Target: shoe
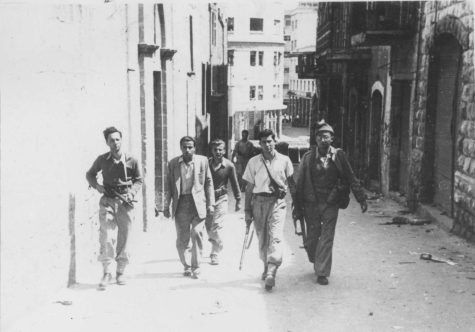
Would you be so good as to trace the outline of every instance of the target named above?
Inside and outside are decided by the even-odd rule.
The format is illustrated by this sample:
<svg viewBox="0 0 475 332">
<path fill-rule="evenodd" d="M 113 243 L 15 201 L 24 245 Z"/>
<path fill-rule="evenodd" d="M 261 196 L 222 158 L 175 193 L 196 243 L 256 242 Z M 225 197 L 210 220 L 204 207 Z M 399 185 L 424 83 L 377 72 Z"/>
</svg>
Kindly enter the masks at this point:
<svg viewBox="0 0 475 332">
<path fill-rule="evenodd" d="M 200 271 L 201 270 L 197 269 L 193 271 L 191 277 L 193 279 L 199 279 L 200 275 Z"/>
<path fill-rule="evenodd" d="M 277 269 L 277 266 L 273 264 L 268 264 L 267 273 L 265 280 L 265 287 L 266 291 L 271 291 L 272 289 L 275 285 L 275 281 Z"/>
<path fill-rule="evenodd" d="M 104 274 L 98 286 L 98 289 L 101 290 L 105 290 L 110 283 L 111 279 L 112 281 L 112 277 L 111 273 L 104 273 Z"/>
<path fill-rule="evenodd" d="M 267 273 L 268 270 L 267 265 L 265 265 L 264 270 L 261 276 L 261 280 L 264 281 L 266 279 Z"/>
<path fill-rule="evenodd" d="M 213 265 L 219 265 L 219 260 L 217 255 L 216 254 L 212 254 L 211 256 L 210 254 L 210 260 L 211 258 L 210 264 Z"/>
<path fill-rule="evenodd" d="M 328 285 L 329 283 L 328 278 L 325 276 L 318 276 L 317 279 L 317 283 L 321 285 Z"/>
<path fill-rule="evenodd" d="M 127 282 L 125 278 L 123 273 L 121 273 L 117 272 L 116 275 L 116 281 L 118 285 L 125 285 Z"/>
<path fill-rule="evenodd" d="M 183 276 L 188 277 L 190 277 L 192 274 L 191 268 L 188 267 L 187 269 L 186 267 L 183 273 Z"/>
</svg>

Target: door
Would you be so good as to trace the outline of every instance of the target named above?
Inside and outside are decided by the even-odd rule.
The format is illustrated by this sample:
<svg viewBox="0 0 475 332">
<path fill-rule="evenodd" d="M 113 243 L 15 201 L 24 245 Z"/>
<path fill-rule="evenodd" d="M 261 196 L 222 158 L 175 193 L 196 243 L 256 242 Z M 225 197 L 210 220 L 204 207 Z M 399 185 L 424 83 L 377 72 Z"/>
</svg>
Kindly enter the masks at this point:
<svg viewBox="0 0 475 332">
<path fill-rule="evenodd" d="M 370 181 L 369 185 L 371 190 L 380 191 L 380 175 L 381 153 L 381 131 L 382 109 L 382 95 L 379 91 L 375 91 L 372 96 L 371 104 L 370 135 L 370 140 L 369 169 L 368 176 Z"/>
<path fill-rule="evenodd" d="M 433 190 L 434 194 L 433 201 L 436 205 L 452 217 L 453 207 L 454 171 L 455 153 L 456 127 L 457 121 L 458 83 L 457 85 L 461 55 L 461 48 L 457 41 L 451 36 L 441 36 L 436 42 L 433 53 L 434 60 L 431 64 L 434 75 L 432 75 L 432 81 L 428 84 L 433 84 L 432 91 L 436 92 L 432 94 L 432 98 L 436 99 L 432 113 L 435 121 L 434 130 L 434 151 Z"/>
</svg>

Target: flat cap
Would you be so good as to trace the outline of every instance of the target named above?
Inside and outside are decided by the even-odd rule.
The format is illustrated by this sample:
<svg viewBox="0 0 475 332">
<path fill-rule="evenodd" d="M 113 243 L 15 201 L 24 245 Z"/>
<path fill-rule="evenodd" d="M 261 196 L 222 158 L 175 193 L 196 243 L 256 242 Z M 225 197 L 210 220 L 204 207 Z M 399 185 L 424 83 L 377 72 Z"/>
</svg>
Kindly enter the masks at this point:
<svg viewBox="0 0 475 332">
<path fill-rule="evenodd" d="M 329 132 L 333 134 L 334 134 L 334 131 L 332 127 L 327 123 L 323 120 L 322 120 L 318 122 L 317 121 L 316 128 L 316 134 L 320 133 L 321 132 Z"/>
</svg>

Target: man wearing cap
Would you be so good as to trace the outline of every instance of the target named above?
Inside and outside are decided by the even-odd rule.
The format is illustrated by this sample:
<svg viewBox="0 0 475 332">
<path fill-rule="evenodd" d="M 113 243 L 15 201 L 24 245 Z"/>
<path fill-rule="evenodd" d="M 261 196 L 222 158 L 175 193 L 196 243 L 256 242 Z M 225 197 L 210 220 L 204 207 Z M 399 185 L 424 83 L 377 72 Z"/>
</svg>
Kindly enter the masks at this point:
<svg viewBox="0 0 475 332">
<path fill-rule="evenodd" d="M 314 270 L 317 277 L 317 283 L 327 286 L 332 264 L 332 249 L 339 208 L 346 208 L 349 202 L 349 195 L 350 187 L 361 208 L 363 214 L 367 209 L 366 196 L 363 189 L 354 174 L 351 166 L 343 150 L 334 148 L 331 144 L 334 137 L 334 132 L 331 126 L 323 121 L 317 123 L 315 132 L 317 145 L 304 155 L 299 166 L 299 175 L 297 181 L 297 191 L 293 214 L 294 219 L 305 217 L 307 228 L 307 235 L 305 246 L 309 259 L 314 265 Z"/>
<path fill-rule="evenodd" d="M 164 217 L 168 218 L 171 216 L 175 218 L 175 223 L 177 235 L 176 246 L 180 260 L 184 267 L 184 276 L 191 277 L 195 279 L 199 279 L 203 244 L 203 233 L 206 217 L 213 214 L 215 201 L 212 177 L 209 167 L 208 160 L 205 156 L 195 155 L 195 140 L 189 136 L 183 136 L 180 141 L 182 155 L 171 160 L 168 164 L 168 170 L 165 193 Z M 170 205 L 172 205 L 172 210 L 170 215 Z"/>
<path fill-rule="evenodd" d="M 104 129 L 103 134 L 110 151 L 98 157 L 86 174 L 86 178 L 90 186 L 94 188 L 103 195 L 100 200 L 99 207 L 100 235 L 99 234 L 100 248 L 99 260 L 103 265 L 103 276 L 98 288 L 104 290 L 112 278 L 111 264 L 115 259 L 117 263 L 116 276 L 117 285 L 125 285 L 124 272 L 125 268 L 129 262 L 129 255 L 128 242 L 134 217 L 132 204 L 123 202 L 119 197 L 120 194 L 127 202 L 132 202 L 143 182 L 140 165 L 136 159 L 122 151 L 122 133 L 114 127 Z M 103 183 L 99 185 L 97 178 L 98 172 L 102 172 Z"/>
<path fill-rule="evenodd" d="M 208 238 L 212 245 L 210 256 L 210 261 L 211 265 L 219 265 L 219 253 L 223 250 L 222 230 L 225 216 L 228 210 L 228 189 L 227 191 L 228 180 L 230 181 L 236 203 L 235 204 L 235 211 L 239 211 L 241 204 L 241 193 L 238 182 L 235 168 L 232 162 L 224 157 L 225 149 L 225 142 L 219 138 L 211 142 L 212 153 L 213 157 L 209 159 L 210 170 L 212 175 L 214 188 L 215 204 L 214 214 L 207 217 L 206 226 Z"/>
<path fill-rule="evenodd" d="M 294 201 L 295 189 L 295 182 L 293 178 L 293 165 L 288 157 L 279 153 L 275 149 L 275 133 L 271 130 L 265 129 L 257 135 L 263 152 L 249 160 L 242 179 L 246 180 L 245 215 L 245 220 L 247 224 L 254 222 L 254 226 L 258 238 L 260 259 L 264 262 L 264 271 L 261 278 L 265 281 L 265 289 L 269 291 L 274 287 L 277 269 L 282 264 L 283 244 L 283 231 L 286 213 L 286 203 L 285 198 L 288 188 Z"/>
</svg>

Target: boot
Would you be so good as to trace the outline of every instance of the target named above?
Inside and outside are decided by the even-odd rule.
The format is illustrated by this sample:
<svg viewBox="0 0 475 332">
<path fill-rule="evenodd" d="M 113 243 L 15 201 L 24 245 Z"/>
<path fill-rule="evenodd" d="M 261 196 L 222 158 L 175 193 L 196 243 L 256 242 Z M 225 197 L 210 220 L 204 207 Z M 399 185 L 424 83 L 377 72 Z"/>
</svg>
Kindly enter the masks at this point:
<svg viewBox="0 0 475 332">
<path fill-rule="evenodd" d="M 264 270 L 261 276 L 261 280 L 264 281 L 266 278 L 268 269 L 267 264 L 264 264 Z"/>
<path fill-rule="evenodd" d="M 277 265 L 273 264 L 268 264 L 267 273 L 265 280 L 265 289 L 270 292 L 275 285 L 275 280 L 277 269 Z"/>
<path fill-rule="evenodd" d="M 110 283 L 112 278 L 112 277 L 111 273 L 109 273 L 105 272 L 98 286 L 98 290 L 105 290 Z"/>
</svg>

